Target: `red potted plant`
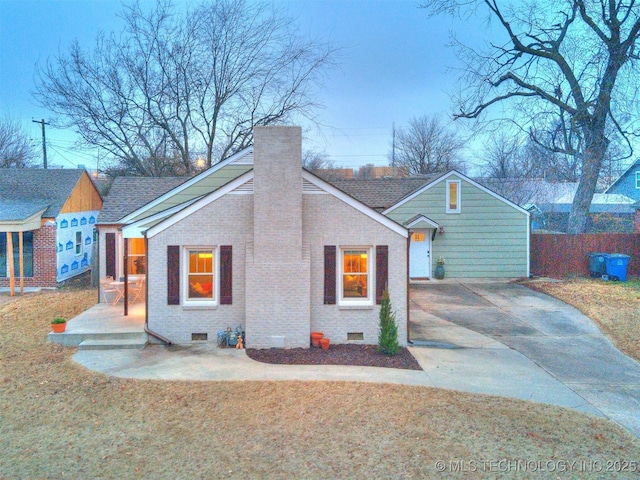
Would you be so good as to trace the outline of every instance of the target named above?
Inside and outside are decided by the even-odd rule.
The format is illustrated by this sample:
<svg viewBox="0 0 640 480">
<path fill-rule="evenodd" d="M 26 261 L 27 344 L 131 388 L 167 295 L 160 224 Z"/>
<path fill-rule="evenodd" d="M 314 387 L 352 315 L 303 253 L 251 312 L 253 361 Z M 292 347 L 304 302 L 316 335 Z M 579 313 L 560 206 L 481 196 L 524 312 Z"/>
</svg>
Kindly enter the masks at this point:
<svg viewBox="0 0 640 480">
<path fill-rule="evenodd" d="M 54 333 L 62 333 L 65 331 L 66 327 L 66 321 L 64 318 L 58 317 L 53 320 L 51 324 Z"/>
</svg>

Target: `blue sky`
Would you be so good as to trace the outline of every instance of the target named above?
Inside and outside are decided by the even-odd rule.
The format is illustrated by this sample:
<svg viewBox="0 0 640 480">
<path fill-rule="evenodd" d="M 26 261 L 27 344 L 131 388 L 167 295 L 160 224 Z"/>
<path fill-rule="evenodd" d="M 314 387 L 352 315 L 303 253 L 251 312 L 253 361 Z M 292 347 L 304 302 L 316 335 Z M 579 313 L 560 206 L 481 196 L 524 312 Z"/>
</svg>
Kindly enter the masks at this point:
<svg viewBox="0 0 640 480">
<path fill-rule="evenodd" d="M 298 22 L 301 34 L 326 40 L 341 48 L 340 67 L 330 72 L 318 97 L 326 107 L 318 112 L 324 127 L 319 131 L 313 127 L 305 131 L 305 147 L 327 152 L 336 165 L 355 167 L 368 163 L 386 164 L 391 142 L 392 123 L 403 128 L 412 117 L 428 114 L 450 118 L 449 101 L 447 91 L 455 83 L 455 74 L 448 71 L 448 67 L 455 67 L 457 61 L 451 49 L 446 48 L 450 29 L 460 27 L 445 17 L 429 18 L 426 12 L 417 8 L 418 1 L 397 0 L 389 1 L 347 0 L 274 0 L 274 4 L 281 7 Z M 31 119 L 50 118 L 51 114 L 36 105 L 31 94 L 34 87 L 35 64 L 43 64 L 60 50 L 64 52 L 72 40 L 78 39 L 82 46 L 91 47 L 98 32 L 120 31 L 121 21 L 116 15 L 121 9 L 120 2 L 103 0 L 0 0 L 0 113 L 20 120 L 39 146 L 41 139 L 40 125 L 32 123 Z M 79 152 L 71 147 L 74 137 L 71 132 L 47 127 L 48 162 L 68 168 L 81 164 L 94 169 L 96 152 Z M 461 29 L 469 35 L 473 29 Z"/>
</svg>

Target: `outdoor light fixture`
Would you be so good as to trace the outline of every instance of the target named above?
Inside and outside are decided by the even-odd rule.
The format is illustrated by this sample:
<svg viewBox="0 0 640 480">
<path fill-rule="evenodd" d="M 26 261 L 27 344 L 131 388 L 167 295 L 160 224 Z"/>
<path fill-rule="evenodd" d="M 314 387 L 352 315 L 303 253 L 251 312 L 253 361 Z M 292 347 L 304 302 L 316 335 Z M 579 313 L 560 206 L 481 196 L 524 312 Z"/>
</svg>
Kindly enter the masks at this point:
<svg viewBox="0 0 640 480">
<path fill-rule="evenodd" d="M 444 234 L 445 232 L 444 226 L 440 225 L 438 228 L 440 234 Z"/>
</svg>

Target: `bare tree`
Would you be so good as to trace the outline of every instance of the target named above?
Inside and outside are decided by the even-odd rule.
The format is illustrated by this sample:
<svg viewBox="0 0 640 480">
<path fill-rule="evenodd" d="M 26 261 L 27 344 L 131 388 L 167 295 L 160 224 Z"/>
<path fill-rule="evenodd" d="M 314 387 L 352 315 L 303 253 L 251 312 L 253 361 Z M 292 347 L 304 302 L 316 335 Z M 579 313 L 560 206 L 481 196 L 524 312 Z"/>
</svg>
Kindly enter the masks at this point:
<svg viewBox="0 0 640 480">
<path fill-rule="evenodd" d="M 446 171 L 452 169 L 464 170 L 464 163 L 459 156 L 463 143 L 456 133 L 446 128 L 437 117 L 422 116 L 411 120 L 407 129 L 397 129 L 395 143 L 395 166 L 406 168 L 410 175 L 420 175 Z"/>
<path fill-rule="evenodd" d="M 36 151 L 29 137 L 25 132 L 19 122 L 8 117 L 4 117 L 0 122 L 0 168 L 20 168 L 31 167 L 35 165 Z"/>
<path fill-rule="evenodd" d="M 335 168 L 334 162 L 329 159 L 329 155 L 325 152 L 321 152 L 314 150 L 307 149 L 302 152 L 302 163 L 304 168 L 314 173 L 316 173 L 321 170 Z"/>
<path fill-rule="evenodd" d="M 634 99 L 637 89 L 638 42 L 640 31 L 640 9 L 634 0 L 560 0 L 552 2 L 524 1 L 517 4 L 502 5 L 498 0 L 430 0 L 423 5 L 435 13 L 444 12 L 470 14 L 483 7 L 507 39 L 497 38 L 483 51 L 475 50 L 458 43 L 460 57 L 466 64 L 455 118 L 479 118 L 494 104 L 508 102 L 508 107 L 516 120 L 530 123 L 532 132 L 539 132 L 548 126 L 546 138 L 536 138 L 539 143 L 554 152 L 579 156 L 582 166 L 579 185 L 572 206 L 569 222 L 569 233 L 579 233 L 585 230 L 590 205 L 609 142 L 607 127 L 611 126 L 625 139 L 632 133 L 637 116 Z"/>
<path fill-rule="evenodd" d="M 115 169 L 139 175 L 192 174 L 196 157 L 205 158 L 208 167 L 251 143 L 253 126 L 286 122 L 294 114 L 310 116 L 317 105 L 313 98 L 314 88 L 320 84 L 324 70 L 332 64 L 335 51 L 331 47 L 298 37 L 290 19 L 265 4 L 236 0 L 217 0 L 203 3 L 183 15 L 176 12 L 170 3 L 161 0 L 152 11 L 144 12 L 137 2 L 123 10 L 124 30 L 119 34 L 100 34 L 92 51 L 86 51 L 76 42 L 64 53 L 49 61 L 39 72 L 36 95 L 41 105 L 60 115 L 62 125 L 74 128 L 86 144 L 105 148 L 117 161 Z"/>
</svg>

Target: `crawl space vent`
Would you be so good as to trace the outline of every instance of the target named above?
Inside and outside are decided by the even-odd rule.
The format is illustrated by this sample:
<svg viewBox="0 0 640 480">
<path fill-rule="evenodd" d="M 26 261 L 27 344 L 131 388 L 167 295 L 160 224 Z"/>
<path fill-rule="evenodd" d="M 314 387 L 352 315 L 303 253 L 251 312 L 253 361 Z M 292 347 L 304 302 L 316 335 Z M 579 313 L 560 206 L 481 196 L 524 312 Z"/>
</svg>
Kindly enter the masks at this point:
<svg viewBox="0 0 640 480">
<path fill-rule="evenodd" d="M 364 337 L 363 332 L 352 332 L 347 334 L 347 340 L 349 341 L 353 341 L 364 340 Z"/>
<path fill-rule="evenodd" d="M 208 339 L 208 334 L 206 333 L 192 333 L 191 336 L 191 340 L 194 341 L 207 341 Z"/>
</svg>

